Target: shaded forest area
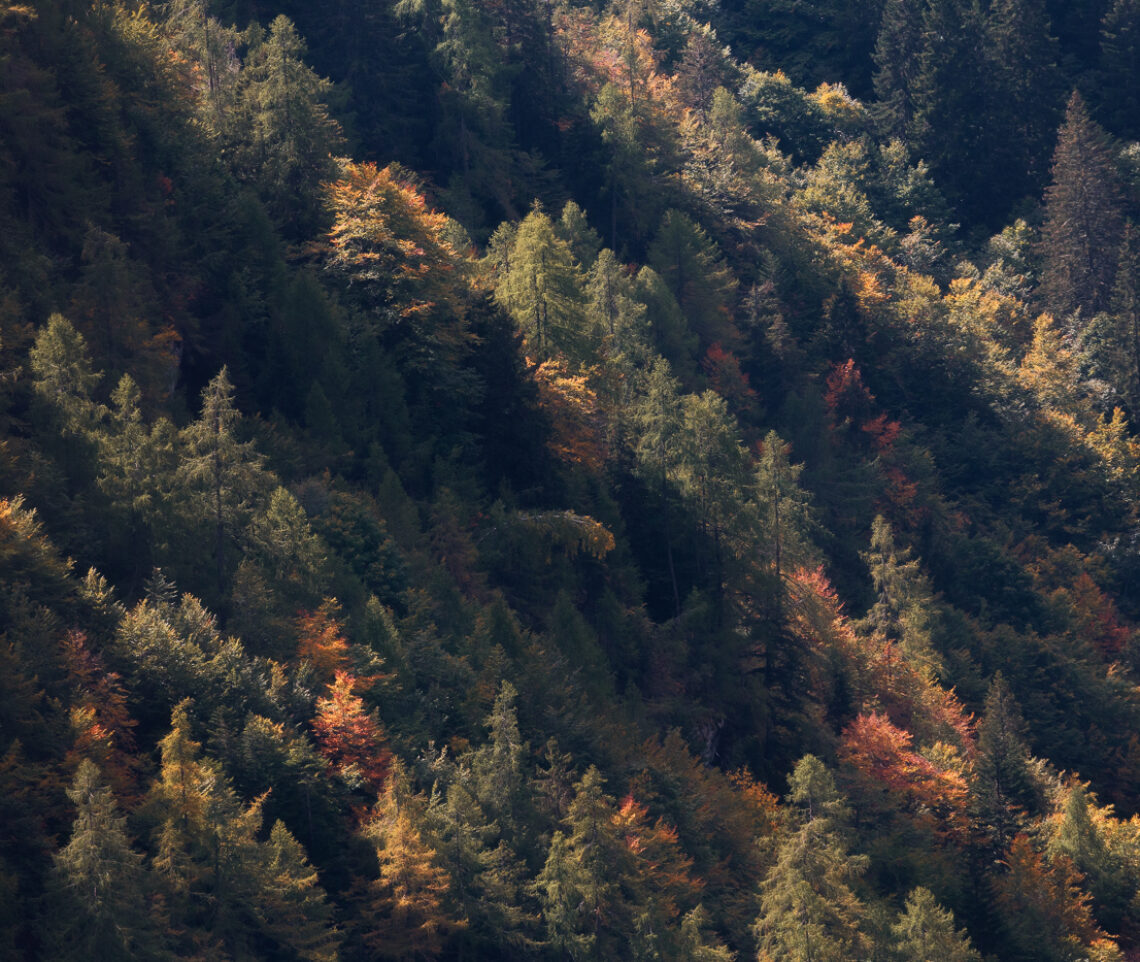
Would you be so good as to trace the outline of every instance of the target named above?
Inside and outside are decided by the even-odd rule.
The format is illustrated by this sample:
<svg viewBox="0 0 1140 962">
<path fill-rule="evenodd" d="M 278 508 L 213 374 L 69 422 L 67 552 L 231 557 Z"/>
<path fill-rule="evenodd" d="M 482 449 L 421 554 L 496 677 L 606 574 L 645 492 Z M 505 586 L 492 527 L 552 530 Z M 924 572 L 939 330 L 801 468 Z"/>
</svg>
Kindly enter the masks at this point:
<svg viewBox="0 0 1140 962">
<path fill-rule="evenodd" d="M 816 0 L 614 0 L 612 4 L 535 0 L 170 0 L 5 0 L 0 23 L 0 960 L 607 960 L 811 962 L 1123 962 L 1140 954 L 1140 240 L 1140 0 Z"/>
</svg>

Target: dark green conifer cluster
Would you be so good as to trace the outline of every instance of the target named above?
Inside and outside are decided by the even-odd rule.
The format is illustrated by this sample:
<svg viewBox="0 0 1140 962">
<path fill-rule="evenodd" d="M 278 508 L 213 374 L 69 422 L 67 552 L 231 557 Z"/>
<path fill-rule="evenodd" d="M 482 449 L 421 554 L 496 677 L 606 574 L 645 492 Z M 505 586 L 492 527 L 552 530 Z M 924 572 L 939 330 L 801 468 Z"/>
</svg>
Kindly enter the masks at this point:
<svg viewBox="0 0 1140 962">
<path fill-rule="evenodd" d="M 1137 3 L 1042 0 L 543 2 L 536 0 L 171 0 L 0 4 L 0 959 L 315 960 L 767 962 L 1125 960 L 1140 948 L 1140 245 L 1140 122 L 1135 98 Z"/>
</svg>

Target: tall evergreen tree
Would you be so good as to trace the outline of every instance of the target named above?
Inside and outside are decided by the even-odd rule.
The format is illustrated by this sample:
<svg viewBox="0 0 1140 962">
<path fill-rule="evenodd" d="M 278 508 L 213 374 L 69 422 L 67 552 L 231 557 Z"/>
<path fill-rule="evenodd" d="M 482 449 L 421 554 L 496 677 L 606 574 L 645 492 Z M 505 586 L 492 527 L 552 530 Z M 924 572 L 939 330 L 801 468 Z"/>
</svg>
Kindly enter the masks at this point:
<svg viewBox="0 0 1140 962">
<path fill-rule="evenodd" d="M 987 837 L 993 858 L 1002 858 L 1034 800 L 1028 764 L 1030 759 L 1024 741 L 1024 723 L 1012 693 L 1002 674 L 997 672 L 990 684 L 978 733 L 978 754 L 974 772 L 972 802 L 980 827 Z"/>
<path fill-rule="evenodd" d="M 1051 25 L 1045 0 L 995 0 L 986 11 L 985 32 L 985 49 L 987 68 L 992 78 L 988 88 L 990 100 L 987 111 L 988 122 L 1002 130 L 1002 136 L 993 140 L 996 153 L 991 167 L 1001 194 L 999 200 L 1006 204 L 1028 194 L 1038 195 L 1045 185 L 1049 154 L 1060 115 L 1063 95 L 1057 41 L 1051 34 Z"/>
<path fill-rule="evenodd" d="M 1127 139 L 1140 138 L 1140 2 L 1136 0 L 1115 0 L 1103 18 L 1101 28 L 1100 73 L 1098 88 L 1100 92 L 1098 115 L 1116 136 Z"/>
<path fill-rule="evenodd" d="M 885 133 L 904 139 L 911 131 L 916 112 L 915 89 L 919 72 L 919 59 L 922 49 L 924 1 L 920 0 L 886 0 L 873 57 L 876 68 L 873 83 L 878 102 L 876 112 Z"/>
<path fill-rule="evenodd" d="M 1045 194 L 1045 217 L 1041 247 L 1043 262 L 1040 295 L 1045 306 L 1060 318 L 1079 310 L 1086 319 L 1109 306 L 1123 225 L 1123 219 L 1118 178 L 1105 133 L 1089 116 L 1083 97 L 1075 91 L 1069 101 L 1053 158 L 1052 181 Z"/>
</svg>

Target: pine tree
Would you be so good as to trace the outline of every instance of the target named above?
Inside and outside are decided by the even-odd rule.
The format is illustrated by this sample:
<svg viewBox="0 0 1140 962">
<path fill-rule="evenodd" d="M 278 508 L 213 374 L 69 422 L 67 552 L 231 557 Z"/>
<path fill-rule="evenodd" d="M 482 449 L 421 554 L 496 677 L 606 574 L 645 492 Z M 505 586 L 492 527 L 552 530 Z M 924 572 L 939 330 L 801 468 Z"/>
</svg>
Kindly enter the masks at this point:
<svg viewBox="0 0 1140 962">
<path fill-rule="evenodd" d="M 1089 117 L 1083 98 L 1075 91 L 1068 104 L 1053 157 L 1052 182 L 1045 193 L 1045 217 L 1041 247 L 1043 262 L 1040 297 L 1057 318 L 1065 318 L 1079 309 L 1086 320 L 1109 306 L 1123 226 L 1118 179 L 1104 131 Z"/>
<path fill-rule="evenodd" d="M 473 779 L 470 770 L 460 766 L 447 787 L 445 796 L 438 791 L 434 792 L 426 816 L 440 861 L 451 881 L 451 897 L 457 916 L 466 922 L 459 939 L 479 950 L 497 951 L 501 958 L 534 945 L 533 935 L 538 918 L 527 913 L 523 904 L 523 868 L 505 840 L 494 841 L 500 833 L 499 825 L 487 819 L 472 789 Z"/>
</svg>

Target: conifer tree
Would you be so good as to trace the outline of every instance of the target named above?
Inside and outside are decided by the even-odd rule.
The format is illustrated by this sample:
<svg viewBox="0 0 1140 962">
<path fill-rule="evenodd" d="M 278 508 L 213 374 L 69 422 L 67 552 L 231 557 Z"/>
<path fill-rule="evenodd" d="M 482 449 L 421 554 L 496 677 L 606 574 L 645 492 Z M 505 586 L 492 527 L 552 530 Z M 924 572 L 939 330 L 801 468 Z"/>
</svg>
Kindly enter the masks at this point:
<svg viewBox="0 0 1140 962">
<path fill-rule="evenodd" d="M 1045 217 L 1041 246 L 1043 261 L 1040 295 L 1047 308 L 1060 319 L 1080 310 L 1086 320 L 1109 306 L 1123 226 L 1118 178 L 1104 131 L 1089 116 L 1083 97 L 1074 92 L 1068 104 L 1053 157 L 1052 182 L 1045 192 Z"/>
<path fill-rule="evenodd" d="M 972 802 L 982 829 L 988 837 L 991 852 L 995 858 L 1001 858 L 1023 822 L 1027 809 L 1034 801 L 1028 765 L 1029 757 L 1024 741 L 1024 722 L 1007 682 L 999 670 L 991 681 L 978 731 L 978 752 L 974 770 Z"/>
<path fill-rule="evenodd" d="M 756 469 L 755 494 L 760 523 L 760 534 L 771 560 L 777 598 L 783 597 L 783 580 L 798 567 L 809 566 L 814 557 L 810 537 L 815 521 L 809 495 L 801 486 L 799 481 L 804 465 L 793 464 L 789 457 L 789 445 L 774 431 L 770 431 L 764 438 Z"/>
<path fill-rule="evenodd" d="M 1100 66 L 1099 88 L 1102 93 L 1099 115 L 1115 135 L 1129 140 L 1140 136 L 1140 2 L 1136 0 L 1114 0 L 1103 18 L 1101 29 Z"/>
<path fill-rule="evenodd" d="M 379 865 L 379 876 L 369 886 L 360 921 L 364 941 L 377 958 L 406 962 L 437 956 L 450 936 L 464 927 L 464 921 L 451 916 L 446 904 L 451 879 L 422 833 L 415 816 L 416 800 L 412 797 L 407 775 L 401 764 L 396 763 L 363 834 L 374 845 Z"/>
<path fill-rule="evenodd" d="M 93 370 L 85 339 L 66 318 L 57 313 L 50 316 L 47 323 L 38 333 L 34 345 L 28 354 L 36 393 L 56 412 L 64 428 L 72 432 L 90 431 L 99 412 L 92 396 L 102 376 Z"/>
<path fill-rule="evenodd" d="M 648 263 L 664 281 L 675 297 L 689 323 L 706 347 L 714 342 L 731 345 L 736 338 L 731 319 L 738 285 L 713 241 L 702 227 L 685 214 L 671 209 L 664 216 L 647 253 Z"/>
<path fill-rule="evenodd" d="M 927 0 L 923 14 L 923 48 L 919 55 L 913 91 L 914 114 L 907 136 L 913 154 L 929 163 L 936 181 L 959 213 L 980 217 L 988 215 L 996 196 L 990 177 L 977 177 L 976 166 L 990 157 L 990 140 L 994 136 L 986 121 L 987 92 L 991 79 L 983 59 L 983 27 L 980 7 L 972 0 Z M 975 165 L 962 165 L 957 159 L 964 154 L 975 158 Z"/>
<path fill-rule="evenodd" d="M 332 157 L 343 141 L 338 123 L 333 120 L 326 105 L 333 84 L 315 74 L 305 63 L 306 45 L 287 16 L 278 15 L 250 51 L 240 76 L 243 122 L 248 128 L 235 132 L 239 138 L 236 161 L 245 175 L 257 182 L 277 223 L 283 226 L 288 236 L 299 240 L 311 236 L 323 217 L 320 188 L 335 175 Z"/>
<path fill-rule="evenodd" d="M 520 734 L 515 703 L 519 691 L 509 682 L 504 680 L 496 697 L 490 714 L 485 721 L 489 736 L 488 741 L 475 752 L 471 761 L 474 789 L 480 803 L 498 819 L 501 830 L 511 831 L 517 828 L 523 803 L 524 785 L 523 763 L 526 749 Z"/>
<path fill-rule="evenodd" d="M 867 943 L 860 927 L 865 908 L 850 886 L 866 866 L 866 858 L 850 855 L 841 825 L 846 808 L 829 771 L 812 755 L 801 758 L 789 780 L 789 801 L 802 811 L 801 825 L 792 828 L 776 850 L 776 861 L 763 881 L 760 916 L 753 929 L 763 958 L 792 962 L 844 962 L 852 958 L 862 958 Z"/>
<path fill-rule="evenodd" d="M 895 137 L 904 138 L 910 133 L 916 112 L 915 87 L 919 71 L 919 58 L 922 48 L 923 0 L 886 0 L 873 58 L 876 66 L 873 82 L 875 92 L 879 102 L 876 108 L 885 131 Z"/>
<path fill-rule="evenodd" d="M 933 645 L 933 633 L 936 622 L 937 608 L 932 589 L 917 560 L 911 558 L 909 549 L 898 549 L 890 524 L 881 516 L 877 516 L 872 526 L 871 549 L 863 557 L 870 569 L 877 599 L 860 625 L 863 629 L 876 633 L 889 643 L 898 647 L 903 656 L 917 668 L 937 675 L 942 669 L 941 659 Z"/>
<path fill-rule="evenodd" d="M 54 958 L 76 960 L 156 959 L 162 957 L 159 938 L 148 916 L 148 882 L 142 855 L 133 849 L 125 829 L 126 817 L 119 815 L 110 789 L 101 783 L 97 766 L 85 758 L 80 764 L 68 795 L 77 810 L 70 840 L 55 857 L 55 874 L 60 900 L 53 918 L 59 924 L 52 933 Z"/>
<path fill-rule="evenodd" d="M 584 303 L 581 276 L 568 244 L 558 236 L 550 217 L 537 205 L 517 227 L 508 257 L 501 266 L 495 294 L 497 300 L 518 323 L 537 355 L 544 358 L 557 349 L 577 361 L 584 357 Z"/>
<path fill-rule="evenodd" d="M 908 895 L 904 910 L 891 929 L 899 959 L 903 962 L 980 962 L 980 956 L 973 948 L 965 932 L 956 928 L 953 914 L 939 905 L 930 891 L 921 887 L 915 889 Z"/>
<path fill-rule="evenodd" d="M 233 387 L 229 379 L 227 369 L 223 368 L 203 390 L 201 415 L 182 432 L 186 452 L 178 470 L 195 513 L 213 529 L 213 549 L 218 593 L 224 593 L 228 568 L 227 555 L 238 535 L 250 520 L 257 500 L 264 495 L 268 477 L 253 443 L 241 441 L 238 435 L 241 416 L 234 403 Z"/>
<path fill-rule="evenodd" d="M 1042 190 L 1046 178 L 1049 153 L 1060 115 L 1062 95 L 1058 43 L 1052 35 L 1049 14 L 1044 0 L 996 0 L 986 12 L 985 33 L 985 51 L 987 66 L 992 78 L 988 88 L 990 103 L 988 110 L 989 122 L 999 126 L 1004 134 L 992 144 L 997 152 L 992 168 L 1004 201 Z"/>
<path fill-rule="evenodd" d="M 337 962 L 340 935 L 333 923 L 332 907 L 319 883 L 317 872 L 309 862 L 304 850 L 281 821 L 276 821 L 267 841 L 262 844 L 260 862 L 257 871 L 260 892 L 255 911 L 263 932 L 277 943 L 280 948 L 310 962 Z"/>
<path fill-rule="evenodd" d="M 523 904 L 523 868 L 504 839 L 494 843 L 500 827 L 488 820 L 471 788 L 473 780 L 470 770 L 461 765 L 443 795 L 438 789 L 433 794 L 425 820 L 430 825 L 440 863 L 447 872 L 451 883 L 451 897 L 457 916 L 466 923 L 458 939 L 481 950 L 497 950 L 501 957 L 534 945 L 532 936 L 538 918 L 527 914 Z"/>
</svg>

